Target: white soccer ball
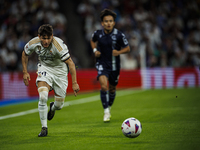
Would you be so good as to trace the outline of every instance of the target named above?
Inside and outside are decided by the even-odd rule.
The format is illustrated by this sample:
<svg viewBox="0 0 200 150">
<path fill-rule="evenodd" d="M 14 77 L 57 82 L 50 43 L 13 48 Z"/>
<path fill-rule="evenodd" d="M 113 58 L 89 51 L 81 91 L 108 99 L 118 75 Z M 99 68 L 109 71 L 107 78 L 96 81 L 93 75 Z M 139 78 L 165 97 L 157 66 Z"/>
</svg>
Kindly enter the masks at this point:
<svg viewBox="0 0 200 150">
<path fill-rule="evenodd" d="M 133 138 L 134 138 L 140 135 L 142 131 L 142 126 L 140 122 L 140 121 L 135 118 L 131 117 L 132 118 L 129 118 L 125 120 L 124 121 L 122 124 L 121 129 L 123 133 L 126 137 Z"/>
</svg>

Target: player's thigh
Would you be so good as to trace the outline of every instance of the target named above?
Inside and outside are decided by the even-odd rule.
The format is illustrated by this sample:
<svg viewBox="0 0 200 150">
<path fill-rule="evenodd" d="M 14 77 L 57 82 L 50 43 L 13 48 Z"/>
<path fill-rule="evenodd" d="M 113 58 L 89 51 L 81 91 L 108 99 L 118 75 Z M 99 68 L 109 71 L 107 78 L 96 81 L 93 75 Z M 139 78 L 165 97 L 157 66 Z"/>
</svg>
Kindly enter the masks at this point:
<svg viewBox="0 0 200 150">
<path fill-rule="evenodd" d="M 44 86 L 48 88 L 50 90 L 52 90 L 52 87 L 51 89 L 53 82 L 52 77 L 54 73 L 54 71 L 52 71 L 46 66 L 42 65 L 38 65 L 38 68 L 36 81 L 36 85 L 38 88 L 42 86 Z"/>
<path fill-rule="evenodd" d="M 100 76 L 99 77 L 99 81 L 102 89 L 103 88 L 105 90 L 107 90 L 107 83 L 108 79 L 106 75 L 102 75 Z"/>
<path fill-rule="evenodd" d="M 67 96 L 66 95 L 66 93 L 68 85 L 68 81 L 66 76 L 58 77 L 55 76 L 53 79 L 54 81 L 53 88 L 56 96 L 63 97 Z"/>
<path fill-rule="evenodd" d="M 114 88 L 114 86 L 117 86 L 119 78 L 119 71 L 112 71 L 109 76 L 109 85 L 111 85 L 110 89 L 111 88 Z"/>
<path fill-rule="evenodd" d="M 115 86 L 110 84 L 109 85 L 109 92 L 111 93 L 115 93 L 116 89 L 116 84 Z"/>
<path fill-rule="evenodd" d="M 50 90 L 50 86 L 44 81 L 38 81 L 37 84 L 38 89 L 39 88 L 44 86 L 48 88 L 48 90 Z"/>
</svg>

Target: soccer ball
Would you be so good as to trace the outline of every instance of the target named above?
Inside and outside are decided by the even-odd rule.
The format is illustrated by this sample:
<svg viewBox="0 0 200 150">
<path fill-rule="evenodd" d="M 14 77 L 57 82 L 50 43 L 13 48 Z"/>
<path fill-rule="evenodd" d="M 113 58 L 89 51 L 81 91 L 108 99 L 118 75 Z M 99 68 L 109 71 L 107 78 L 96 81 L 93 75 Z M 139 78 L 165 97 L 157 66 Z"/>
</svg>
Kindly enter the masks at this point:
<svg viewBox="0 0 200 150">
<path fill-rule="evenodd" d="M 142 126 L 140 122 L 140 121 L 135 118 L 131 117 L 132 118 L 129 118 L 125 120 L 124 121 L 122 124 L 121 129 L 123 133 L 126 137 L 133 138 L 134 138 L 140 135 L 142 130 Z"/>
</svg>

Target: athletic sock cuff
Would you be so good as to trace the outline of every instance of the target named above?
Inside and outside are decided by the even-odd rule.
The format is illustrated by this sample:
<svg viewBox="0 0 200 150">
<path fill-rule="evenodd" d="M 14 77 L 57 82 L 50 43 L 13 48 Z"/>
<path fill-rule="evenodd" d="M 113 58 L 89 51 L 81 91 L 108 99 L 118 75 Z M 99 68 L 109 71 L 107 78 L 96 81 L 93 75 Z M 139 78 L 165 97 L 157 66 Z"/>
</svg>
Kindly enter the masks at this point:
<svg viewBox="0 0 200 150">
<path fill-rule="evenodd" d="M 104 91 L 100 90 L 101 94 L 107 94 L 107 91 Z"/>
</svg>

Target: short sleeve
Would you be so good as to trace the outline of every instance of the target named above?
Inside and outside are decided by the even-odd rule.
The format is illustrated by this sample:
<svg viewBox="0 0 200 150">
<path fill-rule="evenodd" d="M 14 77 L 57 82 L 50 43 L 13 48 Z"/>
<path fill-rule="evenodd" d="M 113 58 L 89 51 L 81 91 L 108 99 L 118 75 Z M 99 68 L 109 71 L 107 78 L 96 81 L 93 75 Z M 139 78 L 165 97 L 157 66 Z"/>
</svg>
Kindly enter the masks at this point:
<svg viewBox="0 0 200 150">
<path fill-rule="evenodd" d="M 120 36 L 119 42 L 122 48 L 123 47 L 127 47 L 129 45 L 128 42 L 128 41 L 123 33 L 121 33 Z"/>
<path fill-rule="evenodd" d="M 65 61 L 70 58 L 70 56 L 68 48 L 66 44 L 63 44 L 63 49 L 64 50 L 60 51 L 60 57 L 62 61 Z"/>
<path fill-rule="evenodd" d="M 97 33 L 97 31 L 95 31 L 92 35 L 92 41 L 95 42 L 97 41 L 97 36 L 98 38 Z"/>
<path fill-rule="evenodd" d="M 55 37 L 53 37 L 53 42 L 51 43 L 55 46 L 54 47 L 58 53 L 61 60 L 61 61 L 65 61 L 70 58 L 70 56 L 69 51 L 67 46 L 64 42 L 64 41 L 59 38 Z"/>
<path fill-rule="evenodd" d="M 28 42 L 24 47 L 24 50 L 27 55 L 31 55 L 34 51 L 33 47 L 31 45 L 30 46 Z"/>
</svg>

